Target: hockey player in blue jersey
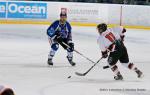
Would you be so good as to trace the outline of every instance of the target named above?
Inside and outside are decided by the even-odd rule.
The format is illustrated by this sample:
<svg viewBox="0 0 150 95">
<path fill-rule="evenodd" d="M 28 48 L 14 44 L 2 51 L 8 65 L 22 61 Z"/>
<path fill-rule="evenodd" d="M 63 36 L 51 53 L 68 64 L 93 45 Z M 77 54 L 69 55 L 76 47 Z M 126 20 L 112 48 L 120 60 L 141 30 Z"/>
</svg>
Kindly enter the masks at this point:
<svg viewBox="0 0 150 95">
<path fill-rule="evenodd" d="M 48 61 L 47 61 L 49 65 L 53 65 L 53 61 L 52 60 L 55 54 L 59 47 L 60 44 L 66 51 L 67 49 L 67 58 L 69 62 L 72 66 L 75 66 L 75 62 L 73 62 L 73 57 L 74 43 L 72 41 L 72 36 L 71 29 L 72 29 L 70 24 L 69 23 L 66 19 L 67 19 L 67 15 L 66 13 L 62 13 L 61 11 L 60 16 L 60 20 L 57 20 L 53 22 L 47 30 L 47 34 L 49 39 L 49 41 L 51 45 L 51 49 L 48 56 Z"/>
</svg>

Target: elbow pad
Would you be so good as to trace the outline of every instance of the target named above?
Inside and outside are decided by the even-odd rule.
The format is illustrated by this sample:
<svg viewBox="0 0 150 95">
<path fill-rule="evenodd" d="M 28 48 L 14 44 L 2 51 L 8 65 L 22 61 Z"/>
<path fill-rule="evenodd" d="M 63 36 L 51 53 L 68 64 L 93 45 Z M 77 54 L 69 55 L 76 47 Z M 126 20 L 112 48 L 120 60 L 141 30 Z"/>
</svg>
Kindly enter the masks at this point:
<svg viewBox="0 0 150 95">
<path fill-rule="evenodd" d="M 56 32 L 52 29 L 48 29 L 47 31 L 47 35 L 51 37 L 53 37 L 55 33 Z"/>
</svg>

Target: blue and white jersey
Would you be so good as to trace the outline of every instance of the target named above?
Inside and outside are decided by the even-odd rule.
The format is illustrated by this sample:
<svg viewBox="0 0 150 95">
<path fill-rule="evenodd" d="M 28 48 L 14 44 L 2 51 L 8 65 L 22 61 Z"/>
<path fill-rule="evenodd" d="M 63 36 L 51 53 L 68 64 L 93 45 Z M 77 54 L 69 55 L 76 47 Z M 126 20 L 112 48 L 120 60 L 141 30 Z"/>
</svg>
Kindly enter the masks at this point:
<svg viewBox="0 0 150 95">
<path fill-rule="evenodd" d="M 67 20 L 65 24 L 60 24 L 60 21 L 59 20 L 55 20 L 57 21 L 53 22 L 47 30 L 47 35 L 52 38 L 54 36 L 57 34 L 58 34 L 63 38 L 67 38 L 68 40 L 72 40 L 71 32 L 71 28 L 72 30 L 70 23 L 69 25 L 69 21 L 68 23 Z"/>
</svg>

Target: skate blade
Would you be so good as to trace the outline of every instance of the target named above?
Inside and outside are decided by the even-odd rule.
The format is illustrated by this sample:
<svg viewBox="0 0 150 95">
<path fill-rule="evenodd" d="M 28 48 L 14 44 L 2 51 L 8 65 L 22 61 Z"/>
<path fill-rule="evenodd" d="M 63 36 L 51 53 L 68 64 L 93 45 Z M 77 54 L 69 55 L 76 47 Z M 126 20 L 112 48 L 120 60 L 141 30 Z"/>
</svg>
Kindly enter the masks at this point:
<svg viewBox="0 0 150 95">
<path fill-rule="evenodd" d="M 144 75 L 143 73 L 140 77 L 137 78 L 141 79 L 145 76 Z"/>
</svg>

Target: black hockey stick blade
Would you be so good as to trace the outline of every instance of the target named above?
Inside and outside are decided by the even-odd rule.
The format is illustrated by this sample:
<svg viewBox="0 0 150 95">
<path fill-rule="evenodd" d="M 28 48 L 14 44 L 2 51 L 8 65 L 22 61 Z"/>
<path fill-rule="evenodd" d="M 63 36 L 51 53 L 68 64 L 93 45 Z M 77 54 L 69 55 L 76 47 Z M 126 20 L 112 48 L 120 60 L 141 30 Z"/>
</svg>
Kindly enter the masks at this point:
<svg viewBox="0 0 150 95">
<path fill-rule="evenodd" d="M 83 73 L 75 72 L 76 75 L 81 76 L 85 76 L 86 74 L 87 73 Z"/>
<path fill-rule="evenodd" d="M 107 66 L 103 66 L 103 69 L 111 68 L 108 66 L 107 64 Z"/>
</svg>

